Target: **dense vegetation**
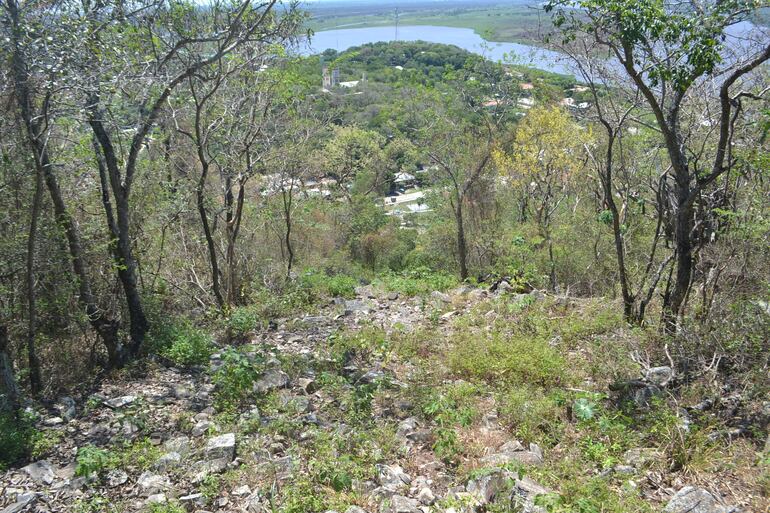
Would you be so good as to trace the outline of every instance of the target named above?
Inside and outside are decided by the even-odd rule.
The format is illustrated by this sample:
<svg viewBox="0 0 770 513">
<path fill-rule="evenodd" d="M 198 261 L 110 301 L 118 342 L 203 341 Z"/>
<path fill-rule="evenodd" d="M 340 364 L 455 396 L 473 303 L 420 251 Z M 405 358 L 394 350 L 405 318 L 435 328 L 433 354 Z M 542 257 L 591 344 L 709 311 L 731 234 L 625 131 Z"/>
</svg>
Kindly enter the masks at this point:
<svg viewBox="0 0 770 513">
<path fill-rule="evenodd" d="M 218 423 L 291 441 L 301 430 L 290 423 L 249 421 L 240 414 L 255 406 L 273 420 L 292 408 L 276 394 L 257 394 L 254 386 L 270 367 L 271 355 L 252 341 L 287 321 L 360 296 L 361 285 L 418 303 L 429 325 L 347 326 L 328 338 L 328 361 L 278 355 L 294 378 L 309 370 L 345 414 L 334 421 L 353 427 L 353 437 L 327 432 L 298 449 L 311 464 L 303 478 L 276 495 L 276 512 L 322 511 L 361 502 L 351 483 L 370 478 L 377 464 L 398 454 L 392 426 L 372 419 L 379 402 L 409 399 L 420 417 L 437 428 L 432 451 L 456 476 L 478 479 L 486 447 L 474 436 L 490 401 L 509 433 L 559 455 L 549 466 L 527 471 L 553 491 L 540 500 L 548 511 L 653 511 L 635 488 L 608 473 L 635 447 L 657 448 L 662 455 L 654 468 L 674 484 L 682 476 L 718 476 L 730 464 L 738 476 L 731 482 L 750 506 L 766 504 L 770 484 L 767 447 L 770 335 L 770 120 L 767 31 L 749 32 L 739 47 L 725 33 L 735 21 L 763 16 L 767 2 L 743 0 L 708 2 L 698 11 L 655 0 L 552 1 L 545 9 L 555 28 L 547 43 L 575 62 L 576 77 L 555 75 L 507 63 L 493 63 L 455 47 L 421 42 L 380 43 L 302 58 L 292 50 L 307 18 L 293 5 L 244 1 L 201 8 L 190 2 L 23 2 L 3 0 L 0 59 L 0 469 L 47 456 L 61 440 L 43 428 L 36 410 L 59 395 L 87 395 L 100 381 L 130 376 L 158 363 L 195 375 L 209 371 Z M 77 475 L 102 477 L 120 467 L 151 468 L 160 454 L 146 441 L 132 445 L 77 448 Z M 404 364 L 416 370 L 398 393 L 381 383 L 347 383 L 350 362 Z M 627 391 L 639 386 L 639 372 L 664 365 L 673 372 L 665 393 L 638 402 Z M 385 207 L 383 198 L 420 192 L 419 209 L 402 213 Z M 454 317 L 453 301 L 490 286 L 496 292 L 490 301 L 468 300 L 468 310 Z M 342 83 L 322 87 L 322 73 L 337 69 Z M 710 402 L 683 424 L 681 407 Z M 213 478 L 200 486 L 212 498 L 225 479 Z M 509 511 L 493 502 L 485 511 Z"/>
</svg>

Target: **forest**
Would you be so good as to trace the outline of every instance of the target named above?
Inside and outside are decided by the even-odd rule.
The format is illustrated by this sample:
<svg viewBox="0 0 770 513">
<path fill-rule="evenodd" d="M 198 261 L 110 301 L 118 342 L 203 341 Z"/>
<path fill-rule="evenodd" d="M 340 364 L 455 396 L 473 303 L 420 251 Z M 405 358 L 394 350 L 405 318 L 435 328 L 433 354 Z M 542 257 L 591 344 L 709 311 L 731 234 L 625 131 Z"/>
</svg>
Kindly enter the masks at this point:
<svg viewBox="0 0 770 513">
<path fill-rule="evenodd" d="M 551 29 L 537 43 L 562 54 L 575 74 L 555 75 L 511 60 L 497 63 L 454 46 L 415 41 L 382 42 L 304 56 L 310 14 L 297 2 L 239 0 L 205 3 L 182 0 L 1 0 L 0 22 L 0 512 L 550 513 L 715 513 L 768 511 L 770 493 L 770 29 L 758 23 L 770 10 L 767 0 L 729 0 L 682 3 L 665 0 L 550 0 L 538 8 Z"/>
</svg>

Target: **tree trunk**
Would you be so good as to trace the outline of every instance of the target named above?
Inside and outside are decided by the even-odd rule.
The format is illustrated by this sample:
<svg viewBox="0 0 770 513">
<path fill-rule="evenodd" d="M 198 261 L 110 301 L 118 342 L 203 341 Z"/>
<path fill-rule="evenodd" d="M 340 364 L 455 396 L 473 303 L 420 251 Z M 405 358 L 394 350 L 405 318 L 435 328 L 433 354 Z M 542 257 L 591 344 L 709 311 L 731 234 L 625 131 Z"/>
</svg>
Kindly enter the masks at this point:
<svg viewBox="0 0 770 513">
<path fill-rule="evenodd" d="M 15 0 L 7 0 L 7 6 L 11 20 L 14 50 L 12 56 L 12 62 L 14 74 L 14 88 L 17 102 L 37 171 L 42 174 L 53 203 L 56 220 L 63 230 L 67 240 L 74 273 L 78 280 L 79 288 L 78 301 L 84 309 L 91 325 L 101 338 L 108 352 L 110 364 L 119 362 L 122 349 L 118 336 L 118 323 L 107 317 L 97 305 L 92 292 L 90 278 L 87 273 L 77 226 L 68 211 L 51 163 L 46 144 L 41 138 L 41 122 L 44 117 L 33 112 L 33 101 L 29 87 L 30 81 L 22 49 L 19 43 L 22 39 L 18 5 Z"/>
<path fill-rule="evenodd" d="M 643 309 L 639 313 L 641 318 L 635 314 L 635 299 L 630 290 L 625 260 L 625 247 L 621 230 L 620 215 L 613 196 L 612 185 L 615 134 L 611 128 L 607 126 L 608 136 L 608 146 L 605 158 L 605 166 L 602 181 L 605 203 L 612 216 L 612 225 L 619 279 L 623 303 L 624 319 L 630 323 L 641 323 L 643 319 Z"/>
<path fill-rule="evenodd" d="M 663 307 L 663 326 L 666 332 L 670 334 L 676 332 L 679 317 L 683 312 L 687 295 L 691 285 L 693 262 L 691 233 L 693 226 L 693 217 L 692 204 L 690 196 L 689 171 L 685 165 L 676 169 L 676 214 L 674 218 L 675 227 L 674 233 L 676 252 L 676 269 L 674 285 L 670 295 L 666 295 Z"/>
<path fill-rule="evenodd" d="M 118 161 L 112 141 L 103 124 L 104 118 L 100 109 L 98 95 L 93 94 L 89 97 L 87 106 L 88 120 L 98 145 L 95 149 L 98 162 L 103 162 L 109 179 L 107 194 L 108 200 L 110 190 L 115 201 L 114 215 L 111 219 L 107 209 L 108 225 L 113 234 L 114 255 L 117 271 L 126 299 L 126 304 L 129 315 L 129 329 L 130 337 L 129 352 L 131 356 L 137 356 L 149 327 L 143 308 L 137 280 L 137 264 L 132 252 L 130 236 L 130 222 L 129 189 L 127 184 L 122 183 Z"/>
<path fill-rule="evenodd" d="M 43 189 L 42 171 L 36 168 L 35 177 L 35 190 L 30 215 L 30 221 L 27 244 L 26 275 L 28 312 L 27 347 L 27 353 L 29 369 L 30 388 L 32 395 L 36 395 L 42 390 L 42 383 L 39 360 L 36 352 L 35 341 L 37 333 L 37 320 L 35 274 L 35 260 L 37 236 L 37 226 L 41 208 Z"/>
<path fill-rule="evenodd" d="M 202 168 L 198 183 L 196 189 L 196 204 L 204 234 L 209 255 L 212 278 L 212 289 L 218 305 L 221 310 L 225 307 L 225 302 L 221 292 L 220 281 L 220 272 L 218 262 L 218 257 L 216 251 L 216 247 L 208 220 L 208 215 L 205 208 L 205 184 L 208 172 L 208 164 L 205 160 L 201 160 Z"/>
<path fill-rule="evenodd" d="M 467 246 L 464 227 L 464 220 L 462 204 L 462 199 L 461 197 L 456 200 L 455 213 L 457 229 L 457 242 L 458 256 L 460 268 L 460 276 L 462 282 L 468 279 L 467 257 Z"/>
<path fill-rule="evenodd" d="M 7 327 L 4 325 L 0 325 L 0 412 L 14 412 L 18 410 L 20 402 L 20 393 L 16 382 L 11 359 L 8 350 L 8 338 Z"/>
<path fill-rule="evenodd" d="M 282 195 L 284 210 L 285 228 L 286 226 L 285 237 L 285 242 L 288 254 L 287 267 L 287 278 L 290 278 L 294 260 L 294 252 L 291 241 L 292 221 L 291 214 L 293 187 L 293 183 L 288 192 L 284 188 L 282 191 Z"/>
</svg>

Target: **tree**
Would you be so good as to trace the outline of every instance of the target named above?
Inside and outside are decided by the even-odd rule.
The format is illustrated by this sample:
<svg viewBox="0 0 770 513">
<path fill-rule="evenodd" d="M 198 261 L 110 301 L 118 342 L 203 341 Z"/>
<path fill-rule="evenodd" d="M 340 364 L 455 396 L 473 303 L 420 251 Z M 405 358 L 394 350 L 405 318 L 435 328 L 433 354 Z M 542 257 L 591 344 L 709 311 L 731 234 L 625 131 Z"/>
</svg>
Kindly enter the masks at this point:
<svg viewBox="0 0 770 513">
<path fill-rule="evenodd" d="M 187 3 L 151 4 L 133 13 L 130 18 L 135 31 L 125 31 L 124 10 L 118 5 L 97 4 L 84 13 L 89 29 L 83 65 L 89 71 L 84 102 L 88 123 L 93 132 L 107 226 L 113 238 L 111 249 L 126 301 L 130 324 L 130 355 L 137 355 L 149 326 L 144 310 L 137 279 L 137 262 L 131 245 L 131 192 L 136 176 L 141 153 L 151 132 L 174 90 L 193 77 L 200 78 L 207 67 L 214 65 L 244 44 L 268 44 L 285 35 L 287 28 L 294 27 L 294 15 L 291 10 L 282 16 L 274 11 L 277 0 L 255 5 L 249 0 L 230 5 L 214 4 L 204 13 Z M 141 90 L 130 91 L 127 95 L 118 85 L 127 81 L 142 83 Z M 99 20 L 113 17 L 119 22 L 117 31 Z M 133 127 L 129 139 L 123 144 L 124 125 Z M 121 104 L 125 108 L 108 110 L 106 106 Z M 119 154 L 125 146 L 128 151 Z"/>
<path fill-rule="evenodd" d="M 427 95 L 420 100 L 423 105 L 413 107 L 423 115 L 423 125 L 420 129 L 420 141 L 425 147 L 431 163 L 436 166 L 443 183 L 449 190 L 449 202 L 455 220 L 457 255 L 461 280 L 469 278 L 468 257 L 468 244 L 466 234 L 466 210 L 475 191 L 480 188 L 491 166 L 494 149 L 500 143 L 496 139 L 501 126 L 507 121 L 515 100 L 512 82 L 501 65 L 474 58 L 468 60 L 463 69 L 448 74 L 447 79 L 459 89 L 457 96 L 448 94 L 444 97 Z"/>
<path fill-rule="evenodd" d="M 383 157 L 382 148 L 384 144 L 384 138 L 376 132 L 355 127 L 335 127 L 333 136 L 323 148 L 322 153 L 323 169 L 335 180 L 338 191 L 352 204 L 354 195 L 367 196 L 377 190 L 383 183 Z"/>
<path fill-rule="evenodd" d="M 565 111 L 558 107 L 536 107 L 531 109 L 516 130 L 511 149 L 506 153 L 499 150 L 494 153 L 499 166 L 507 170 L 515 182 L 528 184 L 529 193 L 534 201 L 534 212 L 538 227 L 548 251 L 550 284 L 553 291 L 557 289 L 556 269 L 551 228 L 554 216 L 561 203 L 565 200 L 574 182 L 586 167 L 585 145 L 592 139 L 585 127 L 578 126 Z"/>
<path fill-rule="evenodd" d="M 667 218 L 675 245 L 676 271 L 672 290 L 664 296 L 663 322 L 668 332 L 674 331 L 684 310 L 693 278 L 694 259 L 698 248 L 707 242 L 698 228 L 703 221 L 697 217 L 707 199 L 708 190 L 733 168 L 735 159 L 732 148 L 736 124 L 746 100 L 760 100 L 768 90 L 752 91 L 751 73 L 770 59 L 770 42 L 761 32 L 746 35 L 750 43 L 752 35 L 757 37 L 752 44 L 738 45 L 727 37 L 729 28 L 750 16 L 767 3 L 761 0 L 733 0 L 687 4 L 657 0 L 552 0 L 545 9 L 553 14 L 554 24 L 566 39 L 589 37 L 605 49 L 641 93 L 661 134 L 671 165 L 671 180 L 666 183 L 671 193 L 661 195 L 670 203 Z M 710 129 L 707 134 L 700 133 L 686 118 L 686 104 L 701 99 L 712 105 L 702 123 Z"/>
<path fill-rule="evenodd" d="M 635 174 L 634 169 L 640 167 L 639 156 L 630 154 L 625 134 L 634 123 L 638 132 L 639 123 L 634 122 L 642 101 L 639 89 L 619 87 L 616 71 L 597 55 L 596 46 L 586 39 L 556 46 L 559 50 L 570 57 L 578 74 L 588 89 L 593 100 L 591 108 L 586 114 L 586 119 L 596 122 L 604 133 L 604 138 L 597 137 L 597 144 L 586 145 L 586 152 L 600 181 L 603 207 L 609 213 L 612 232 L 625 320 L 631 323 L 640 324 L 644 321 L 647 308 L 673 254 L 656 263 L 661 239 L 663 208 L 655 208 L 656 225 L 643 271 L 639 273 L 632 273 L 629 267 L 626 233 L 632 221 L 630 204 L 640 197 L 640 193 L 630 177 Z M 660 191 L 660 178 L 654 182 Z M 633 274 L 639 274 L 636 280 Z"/>
<path fill-rule="evenodd" d="M 41 42 L 46 38 L 39 32 L 33 29 L 37 23 L 50 24 L 50 20 L 45 19 L 45 7 L 32 5 L 25 10 L 25 15 L 34 19 L 23 18 L 17 0 L 7 0 L 4 4 L 3 29 L 8 35 L 6 40 L 10 43 L 11 73 L 15 100 L 37 175 L 42 175 L 52 201 L 55 218 L 66 237 L 73 269 L 78 281 L 78 299 L 91 325 L 99 335 L 105 345 L 110 363 L 115 364 L 122 359 L 122 346 L 118 337 L 119 323 L 108 315 L 98 304 L 86 266 L 80 233 L 76 222 L 69 210 L 53 167 L 49 142 L 53 123 L 50 112 L 56 87 L 56 80 L 60 78 L 63 63 L 51 57 L 64 55 L 65 48 L 71 48 L 74 42 L 66 38 L 74 32 L 68 23 L 54 24 L 58 27 L 55 47 L 60 51 L 50 52 L 52 44 Z M 28 248 L 29 256 L 34 259 L 34 247 Z M 30 296 L 30 304 L 34 303 L 34 297 Z"/>
</svg>

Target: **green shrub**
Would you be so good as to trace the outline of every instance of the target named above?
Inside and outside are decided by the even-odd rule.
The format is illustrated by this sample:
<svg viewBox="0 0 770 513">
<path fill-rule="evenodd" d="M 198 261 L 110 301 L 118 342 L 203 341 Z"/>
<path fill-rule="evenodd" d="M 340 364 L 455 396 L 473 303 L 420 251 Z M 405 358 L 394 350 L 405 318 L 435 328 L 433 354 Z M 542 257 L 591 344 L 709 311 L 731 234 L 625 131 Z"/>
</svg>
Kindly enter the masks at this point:
<svg viewBox="0 0 770 513">
<path fill-rule="evenodd" d="M 155 503 L 150 505 L 149 512 L 152 513 L 186 513 L 186 509 L 176 501 L 164 503 Z"/>
<path fill-rule="evenodd" d="M 511 426 L 517 437 L 524 441 L 535 442 L 551 446 L 557 443 L 563 431 L 564 423 L 563 418 L 564 408 L 556 397 L 544 393 L 541 389 L 525 385 L 521 385 L 500 392 L 497 397 L 501 419 Z"/>
<path fill-rule="evenodd" d="M 299 285 L 310 292 L 312 296 L 317 298 L 322 296 L 350 298 L 355 297 L 355 289 L 358 284 L 358 280 L 350 276 L 341 273 L 333 274 L 322 272 L 312 269 L 308 269 L 300 276 Z"/>
<path fill-rule="evenodd" d="M 108 469 L 113 467 L 116 459 L 114 455 L 108 451 L 94 446 L 89 445 L 80 448 L 77 453 L 75 475 L 85 477 L 95 474 L 100 475 Z"/>
<path fill-rule="evenodd" d="M 480 333 L 464 330 L 455 336 L 448 357 L 448 362 L 452 371 L 464 377 L 496 383 L 524 384 L 528 383 L 546 386 L 552 386 L 566 380 L 566 363 L 560 353 L 550 346 L 548 342 L 542 338 L 516 334 L 510 335 L 494 332 L 490 334 Z"/>
<path fill-rule="evenodd" d="M 378 283 L 382 284 L 386 290 L 397 292 L 408 296 L 425 295 L 435 291 L 445 291 L 457 285 L 458 281 L 455 276 L 445 272 L 432 270 L 426 267 L 416 267 L 399 273 L 389 272 L 384 274 L 378 278 Z"/>
<path fill-rule="evenodd" d="M 234 348 L 229 348 L 222 355 L 222 365 L 215 373 L 212 380 L 216 387 L 214 404 L 219 411 L 232 413 L 236 411 L 252 393 L 253 384 L 258 378 L 263 368 L 264 358 L 260 354 L 248 356 Z"/>
<path fill-rule="evenodd" d="M 33 426 L 32 419 L 22 413 L 17 417 L 9 413 L 2 413 L 0 416 L 0 471 L 4 470 L 11 465 L 18 463 L 30 455 L 32 445 L 38 433 Z"/>
<path fill-rule="evenodd" d="M 201 365 L 207 363 L 211 355 L 214 351 L 213 343 L 210 336 L 202 330 L 196 327 L 189 321 L 186 320 L 174 325 L 163 334 L 169 338 L 163 340 L 164 345 L 161 346 L 160 354 L 173 362 L 174 364 L 184 366 Z"/>
<path fill-rule="evenodd" d="M 259 327 L 261 319 L 257 311 L 252 307 L 236 307 L 230 313 L 225 322 L 229 336 L 234 340 L 240 342 L 246 341 L 247 337 Z"/>
<path fill-rule="evenodd" d="M 422 409 L 424 414 L 438 425 L 435 431 L 436 437 L 432 448 L 438 457 L 448 462 L 453 460 L 462 450 L 455 427 L 468 427 L 477 415 L 474 405 L 477 388 L 470 384 L 448 386 L 442 390 L 432 390 L 422 401 Z"/>
</svg>

